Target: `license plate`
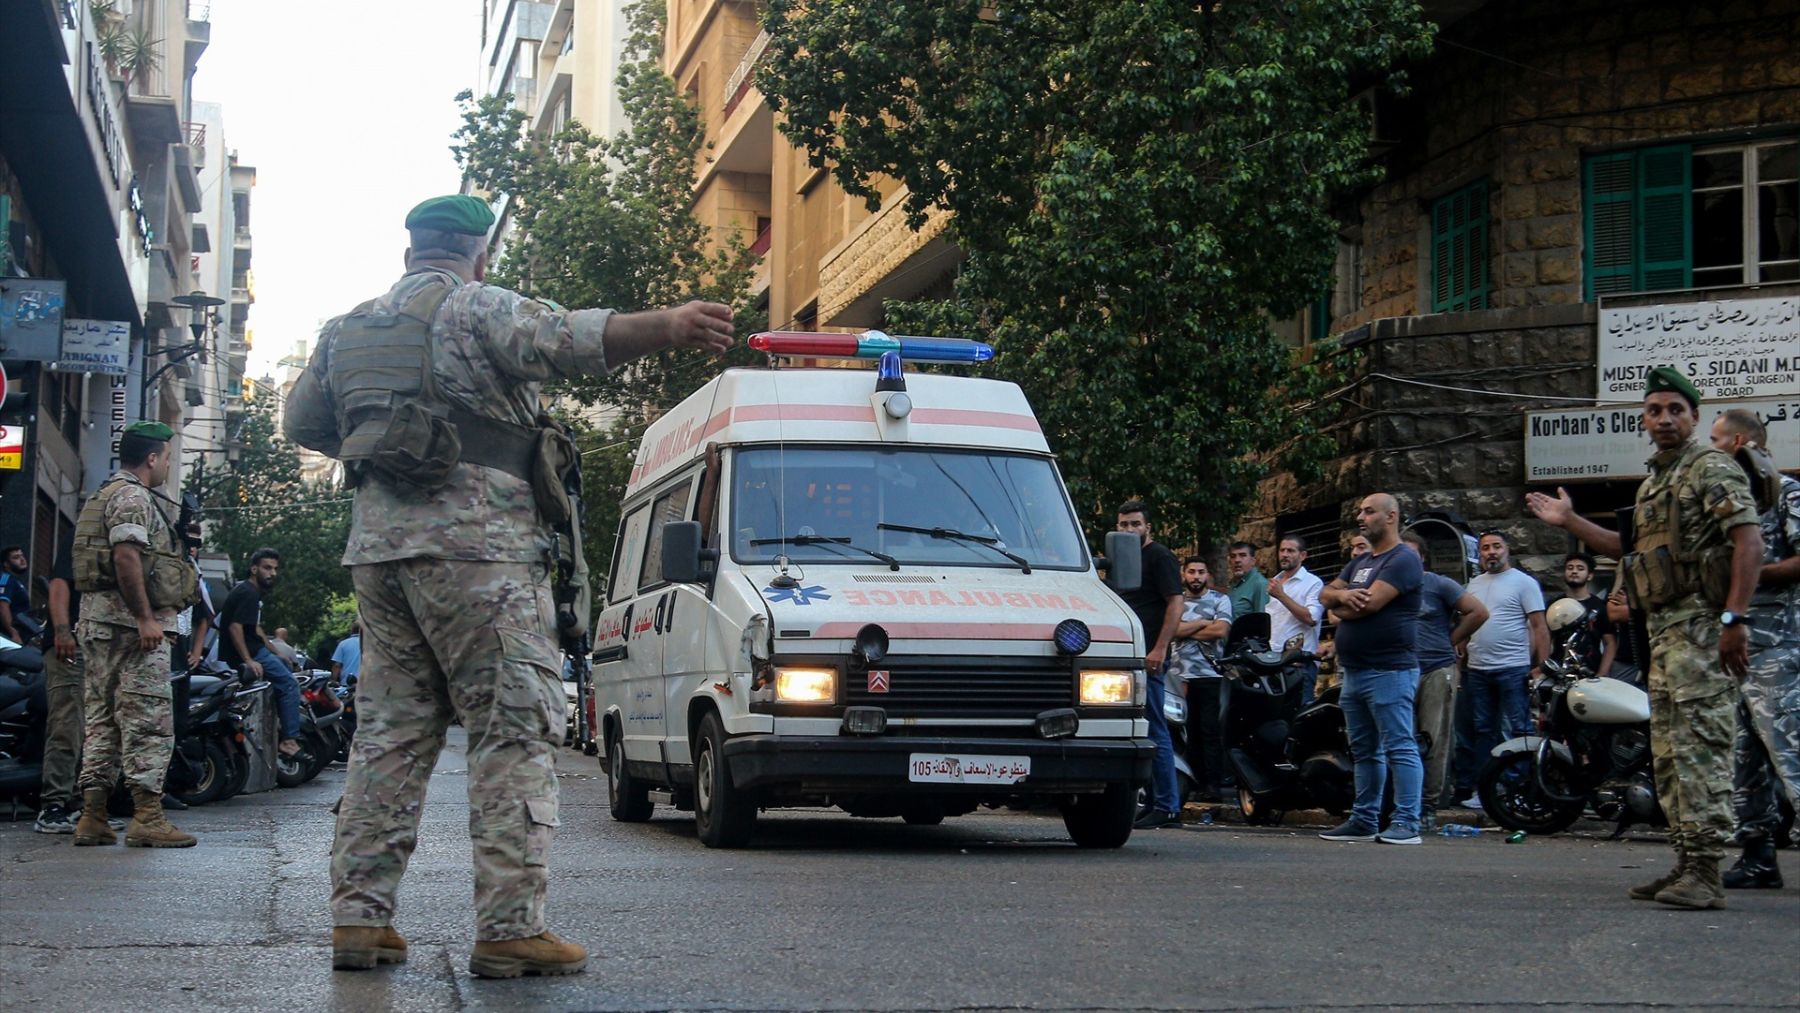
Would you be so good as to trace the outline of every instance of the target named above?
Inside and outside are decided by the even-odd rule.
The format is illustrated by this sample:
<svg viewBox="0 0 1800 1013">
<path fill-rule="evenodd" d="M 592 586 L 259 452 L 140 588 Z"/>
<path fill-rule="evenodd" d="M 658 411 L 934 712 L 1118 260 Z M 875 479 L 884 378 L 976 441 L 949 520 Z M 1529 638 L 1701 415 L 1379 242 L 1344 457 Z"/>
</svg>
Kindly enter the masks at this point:
<svg viewBox="0 0 1800 1013">
<path fill-rule="evenodd" d="M 1016 784 L 1030 775 L 1030 756 L 1004 756 L 914 753 L 909 758 L 909 778 L 910 782 L 965 784 Z"/>
</svg>

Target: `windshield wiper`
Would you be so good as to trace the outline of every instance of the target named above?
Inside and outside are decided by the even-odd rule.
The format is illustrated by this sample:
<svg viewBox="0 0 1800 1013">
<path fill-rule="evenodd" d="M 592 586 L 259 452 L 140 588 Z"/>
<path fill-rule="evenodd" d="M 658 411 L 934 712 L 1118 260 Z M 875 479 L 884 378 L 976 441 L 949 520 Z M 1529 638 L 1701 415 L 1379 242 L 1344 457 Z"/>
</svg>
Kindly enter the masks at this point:
<svg viewBox="0 0 1800 1013">
<path fill-rule="evenodd" d="M 752 546 L 775 544 L 792 544 L 797 546 L 816 545 L 846 548 L 861 552 L 887 564 L 890 570 L 897 571 L 901 568 L 898 560 L 889 554 L 849 543 L 848 538 L 801 534 L 790 537 L 753 539 L 748 544 Z"/>
<path fill-rule="evenodd" d="M 923 527 L 883 522 L 878 522 L 876 526 L 881 529 L 923 534 L 936 538 L 963 541 L 984 546 L 1004 556 L 1021 567 L 1023 573 L 1027 574 L 1031 573 L 1030 563 L 1027 559 L 1002 547 L 997 538 L 976 535 L 949 528 L 939 527 Z"/>
</svg>

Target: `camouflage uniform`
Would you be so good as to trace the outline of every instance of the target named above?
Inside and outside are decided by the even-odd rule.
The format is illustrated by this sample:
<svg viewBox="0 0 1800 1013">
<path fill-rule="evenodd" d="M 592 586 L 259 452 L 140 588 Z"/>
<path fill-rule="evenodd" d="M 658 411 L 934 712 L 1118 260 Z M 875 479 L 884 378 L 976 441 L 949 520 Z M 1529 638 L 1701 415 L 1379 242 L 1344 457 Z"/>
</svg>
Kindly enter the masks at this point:
<svg viewBox="0 0 1800 1013">
<path fill-rule="evenodd" d="M 1800 810 L 1800 584 L 1776 588 L 1759 588 L 1750 610 L 1756 624 L 1750 631 L 1750 667 L 1738 706 L 1734 764 L 1733 800 L 1741 832 L 1772 836 L 1778 824 L 1777 781 L 1785 792 L 1790 804 Z M 1781 501 L 1761 516 L 1766 565 L 1792 558 L 1800 549 L 1800 481 L 1783 475 Z"/>
<path fill-rule="evenodd" d="M 540 520 L 529 483 L 499 470 L 460 463 L 441 489 L 418 492 L 370 474 L 357 486 L 345 564 L 351 566 L 366 636 L 358 689 L 359 722 L 333 848 L 331 906 L 334 926 L 389 926 L 399 883 L 414 846 L 427 784 L 453 713 L 468 731 L 470 830 L 474 848 L 478 941 L 521 939 L 543 933 L 547 859 L 558 815 L 554 760 L 566 723 L 548 574 L 551 534 Z M 535 426 L 542 380 L 606 373 L 602 339 L 610 310 L 559 311 L 497 287 L 473 283 L 458 286 L 434 316 L 435 378 L 442 398 L 460 408 L 524 426 Z M 287 402 L 286 431 L 297 443 L 331 444 L 336 428 L 329 381 L 335 320 L 323 330 L 318 350 Z M 377 302 L 383 310 L 404 304 L 427 285 L 441 284 L 444 271 L 411 271 Z"/>
<path fill-rule="evenodd" d="M 1732 830 L 1730 759 L 1738 683 L 1723 670 L 1718 654 L 1721 607 L 1692 592 L 1646 614 L 1652 652 L 1648 669 L 1653 765 L 1656 789 L 1669 821 L 1671 843 L 1679 854 L 1717 861 Z M 1730 543 L 1729 529 L 1758 522 L 1745 473 L 1730 457 L 1692 439 L 1685 445 L 1656 453 L 1648 462 L 1650 475 L 1636 493 L 1638 531 L 1645 532 L 1655 521 L 1655 504 L 1672 485 L 1677 499 L 1682 550 L 1696 552 Z"/>
<path fill-rule="evenodd" d="M 166 636 L 160 647 L 148 652 L 140 650 L 137 622 L 118 590 L 98 590 L 82 593 L 75 633 L 87 668 L 84 695 L 85 733 L 79 789 L 110 788 L 121 772 L 130 788 L 160 795 L 172 749 L 174 727 L 169 680 L 170 638 L 177 628 L 177 611 L 159 608 L 154 615 Z M 170 523 L 153 501 L 152 493 L 132 474 L 120 471 L 127 485 L 109 497 L 102 524 L 111 545 L 129 542 L 145 548 L 171 543 Z"/>
</svg>

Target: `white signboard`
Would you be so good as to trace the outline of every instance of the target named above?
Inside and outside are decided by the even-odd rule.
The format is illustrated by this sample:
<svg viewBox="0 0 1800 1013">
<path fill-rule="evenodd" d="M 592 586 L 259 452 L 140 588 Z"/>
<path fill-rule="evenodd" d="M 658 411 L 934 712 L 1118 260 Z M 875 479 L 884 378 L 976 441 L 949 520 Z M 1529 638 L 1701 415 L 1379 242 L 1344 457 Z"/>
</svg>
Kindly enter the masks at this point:
<svg viewBox="0 0 1800 1013">
<path fill-rule="evenodd" d="M 131 326 L 129 322 L 65 319 L 62 327 L 60 356 L 51 368 L 58 371 L 125 376 L 128 371 Z"/>
<path fill-rule="evenodd" d="M 1647 474 L 1646 461 L 1656 450 L 1641 426 L 1641 407 L 1633 405 L 1570 410 L 1526 412 L 1525 426 L 1525 466 L 1527 482 L 1595 481 L 1640 478 Z M 1755 412 L 1767 427 L 1770 449 L 1778 467 L 1786 472 L 1800 469 L 1800 397 L 1780 399 L 1702 403 L 1696 437 L 1704 441 L 1714 420 L 1727 409 L 1742 408 Z"/>
<path fill-rule="evenodd" d="M 1673 365 L 1689 377 L 1701 391 L 1703 400 L 1800 396 L 1800 296 L 1789 296 L 1601 309 L 1598 330 L 1598 400 L 1604 402 L 1639 401 L 1648 370 L 1660 365 Z"/>
</svg>

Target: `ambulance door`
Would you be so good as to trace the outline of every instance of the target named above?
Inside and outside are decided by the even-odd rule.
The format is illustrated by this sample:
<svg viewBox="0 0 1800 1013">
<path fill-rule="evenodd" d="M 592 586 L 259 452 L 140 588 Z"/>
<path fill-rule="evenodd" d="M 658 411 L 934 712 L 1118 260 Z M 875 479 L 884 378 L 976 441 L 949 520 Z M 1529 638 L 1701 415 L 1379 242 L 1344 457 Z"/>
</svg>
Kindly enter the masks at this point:
<svg viewBox="0 0 1800 1013">
<path fill-rule="evenodd" d="M 687 741 L 686 714 L 688 701 L 703 681 L 706 631 L 706 600 L 696 595 L 694 585 L 674 585 L 662 580 L 662 528 L 669 522 L 691 520 L 699 468 L 692 468 L 658 488 L 651 502 L 645 550 L 638 576 L 639 625 L 649 624 L 644 643 L 654 636 L 660 655 L 660 701 L 663 718 L 661 761 L 675 768 L 691 764 Z"/>
<path fill-rule="evenodd" d="M 660 764 L 663 729 L 660 641 L 644 635 L 648 628 L 643 619 L 636 579 L 643 559 L 651 506 L 648 497 L 626 504 L 609 577 L 606 604 L 595 624 L 594 678 L 598 720 L 604 721 L 607 712 L 616 705 L 626 760 L 652 765 Z"/>
</svg>

